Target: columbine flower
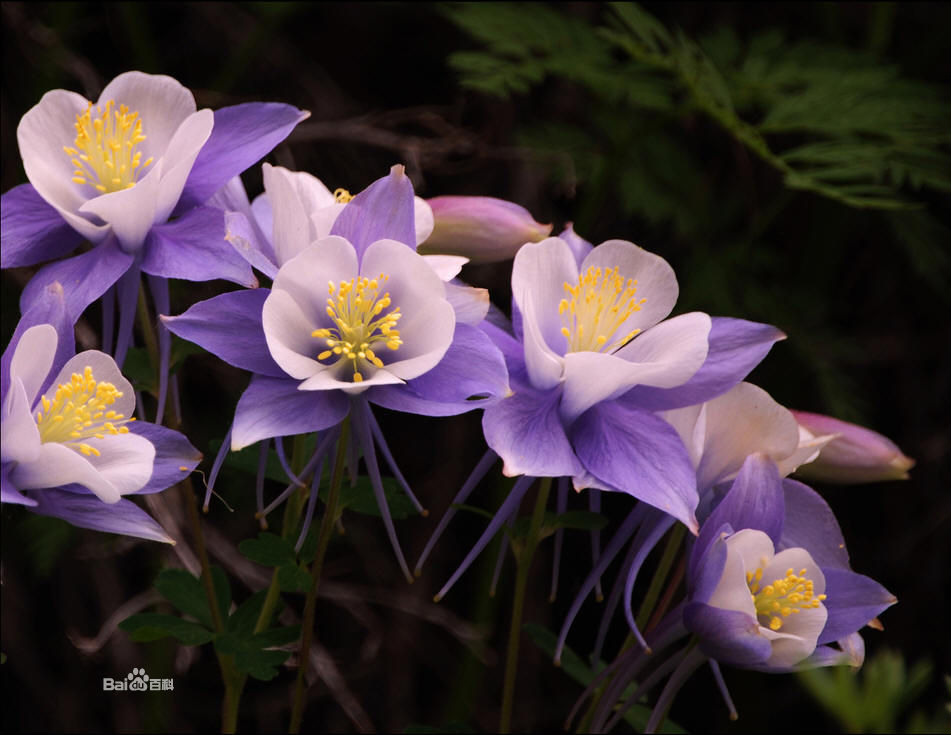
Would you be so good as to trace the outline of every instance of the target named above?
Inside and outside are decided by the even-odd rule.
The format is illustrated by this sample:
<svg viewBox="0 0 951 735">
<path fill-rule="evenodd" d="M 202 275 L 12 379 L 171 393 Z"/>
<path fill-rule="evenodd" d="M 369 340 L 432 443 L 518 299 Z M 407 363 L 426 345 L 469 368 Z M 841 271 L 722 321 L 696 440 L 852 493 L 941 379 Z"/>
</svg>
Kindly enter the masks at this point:
<svg viewBox="0 0 951 735">
<path fill-rule="evenodd" d="M 59 517 L 79 526 L 168 542 L 172 541 L 152 519 L 123 495 L 161 491 L 188 474 L 201 457 L 179 433 L 134 420 L 135 393 L 110 356 L 94 350 L 72 355 L 71 321 L 66 317 L 61 289 L 54 287 L 21 322 L 3 358 L 2 435 L 2 502 L 21 504 L 38 513 Z M 32 322 L 47 317 L 56 324 Z"/>
<path fill-rule="evenodd" d="M 431 234 L 420 246 L 420 252 L 463 255 L 475 263 L 488 263 L 512 258 L 520 247 L 527 242 L 536 242 L 550 235 L 552 227 L 535 221 L 529 211 L 515 203 L 491 197 L 473 196 L 441 196 L 426 200 L 432 211 L 434 226 Z"/>
<path fill-rule="evenodd" d="M 22 312 L 54 281 L 64 285 L 69 316 L 75 320 L 87 306 L 117 284 L 121 322 L 116 354 L 120 364 L 131 332 L 140 270 L 151 276 L 157 302 L 167 302 L 166 277 L 203 281 L 222 278 L 250 286 L 257 285 L 249 266 L 224 239 L 223 212 L 203 205 L 229 180 L 267 153 L 309 114 L 287 105 L 250 103 L 217 110 L 197 110 L 192 93 L 171 77 L 129 71 L 109 82 L 96 103 L 66 89 L 48 92 L 21 120 L 16 134 L 29 183 L 12 189 L 2 196 L 2 267 L 32 265 L 68 254 L 84 237 L 95 245 L 92 251 L 43 267 L 20 296 Z M 113 303 L 111 293 L 103 305 L 110 334 Z"/>
<path fill-rule="evenodd" d="M 797 411 L 792 411 L 804 435 L 825 434 L 835 437 L 824 446 L 814 461 L 799 468 L 798 473 L 803 477 L 824 482 L 850 484 L 905 479 L 916 462 L 904 454 L 895 443 L 883 435 L 865 428 L 824 415 Z"/>
<path fill-rule="evenodd" d="M 295 251 L 275 273 L 273 288 L 233 292 L 196 304 L 181 316 L 163 319 L 173 333 L 197 343 L 232 364 L 255 373 L 236 410 L 230 445 L 235 451 L 263 439 L 327 430 L 331 441 L 322 441 L 308 467 L 318 467 L 332 444 L 335 429 L 350 412 L 356 439 L 362 448 L 390 537 L 405 573 L 409 573 L 396 540 L 379 477 L 375 454 L 378 446 L 399 476 L 367 403 L 424 415 L 450 415 L 472 410 L 507 392 L 507 378 L 502 357 L 487 336 L 462 318 L 447 297 L 447 286 L 423 257 L 415 253 L 416 235 L 412 186 L 400 165 L 351 200 L 336 217 L 330 235 L 295 248 L 300 233 L 310 233 L 308 211 L 297 200 L 284 201 L 295 192 L 278 193 L 274 180 L 287 182 L 289 177 L 270 178 L 268 194 L 274 214 L 274 253 Z"/>
</svg>

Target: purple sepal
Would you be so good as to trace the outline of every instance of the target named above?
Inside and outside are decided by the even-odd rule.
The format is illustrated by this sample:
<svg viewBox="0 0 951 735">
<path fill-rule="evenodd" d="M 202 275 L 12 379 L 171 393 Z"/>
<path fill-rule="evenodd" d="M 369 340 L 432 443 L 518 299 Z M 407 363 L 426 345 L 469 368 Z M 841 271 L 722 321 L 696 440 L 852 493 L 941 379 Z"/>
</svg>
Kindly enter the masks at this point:
<svg viewBox="0 0 951 735">
<path fill-rule="evenodd" d="M 587 470 L 601 481 L 675 517 L 697 533 L 698 527 L 695 512 L 698 501 L 696 473 L 678 434 L 671 426 L 656 415 L 610 402 L 603 402 L 587 410 L 568 430 L 578 457 Z"/>
<path fill-rule="evenodd" d="M 128 499 L 121 499 L 116 503 L 109 505 L 90 493 L 75 493 L 60 489 L 45 489 L 32 492 L 38 504 L 29 510 L 38 514 L 60 518 L 75 526 L 168 543 L 174 543 L 165 531 L 144 511 Z"/>
<path fill-rule="evenodd" d="M 16 464 L 12 462 L 8 462 L 3 464 L 0 474 L 0 502 L 30 506 L 36 506 L 38 501 L 21 494 L 13 484 L 9 476 Z"/>
<path fill-rule="evenodd" d="M 392 168 L 390 174 L 376 181 L 353 198 L 342 211 L 335 221 L 330 234 L 342 236 L 352 244 L 360 260 L 367 247 L 376 240 L 389 239 L 404 243 L 415 250 L 416 240 L 413 187 L 402 166 L 398 165 Z"/>
<path fill-rule="evenodd" d="M 835 568 L 822 568 L 826 583 L 826 598 L 823 603 L 828 613 L 828 619 L 818 639 L 817 645 L 829 643 L 841 639 L 863 627 L 888 607 L 897 602 L 897 598 L 875 581 L 870 578 L 845 569 Z"/>
<path fill-rule="evenodd" d="M 494 344 L 502 353 L 509 373 L 524 373 L 525 369 L 523 345 L 509 332 L 487 318 L 479 324 L 479 328 L 487 334 Z"/>
<path fill-rule="evenodd" d="M 59 258 L 71 252 L 82 240 L 82 236 L 73 229 L 52 206 L 42 199 L 31 184 L 26 183 L 13 188 L 0 196 L 0 265 L 3 269 L 33 265 L 42 262 Z"/>
<path fill-rule="evenodd" d="M 771 645 L 769 640 L 760 634 L 757 620 L 742 612 L 713 607 L 701 602 L 694 601 L 684 606 L 683 621 L 686 629 L 698 636 L 701 650 L 710 658 L 720 662 L 742 667 L 748 667 L 763 663 L 769 659 L 771 654 Z"/>
<path fill-rule="evenodd" d="M 187 212 L 180 218 L 152 228 L 146 241 L 142 270 L 151 275 L 193 281 L 203 281 L 223 279 L 254 289 L 258 284 L 248 263 L 225 238 L 224 211 L 210 207 L 198 207 Z"/>
<path fill-rule="evenodd" d="M 724 393 L 746 377 L 749 373 L 767 354 L 775 342 L 786 338 L 781 331 L 770 325 L 731 318 L 713 317 L 709 339 L 709 350 L 706 360 L 697 373 L 683 385 L 666 389 L 638 385 L 619 399 L 623 403 L 654 411 L 673 409 L 703 403 Z"/>
<path fill-rule="evenodd" d="M 797 481 L 786 478 L 782 482 L 785 499 L 785 517 L 782 534 L 778 549 L 797 547 L 806 548 L 817 564 L 822 568 L 849 569 L 849 556 L 840 527 L 831 509 L 823 498 L 809 487 Z"/>
<path fill-rule="evenodd" d="M 267 289 L 252 289 L 229 292 L 195 304 L 182 314 L 174 317 L 162 316 L 162 321 L 171 332 L 182 338 L 197 344 L 233 366 L 259 374 L 277 378 L 286 378 L 286 374 L 274 361 L 270 354 L 263 329 L 261 316 L 264 302 L 271 291 Z"/>
<path fill-rule="evenodd" d="M 560 391 L 538 391 L 521 381 L 512 381 L 513 394 L 492 406 L 486 408 L 483 418 L 483 429 L 487 443 L 504 461 L 503 473 L 509 476 L 524 474 L 536 477 L 578 476 L 584 471 L 566 435 L 559 413 Z"/>
<path fill-rule="evenodd" d="M 327 429 L 340 423 L 350 410 L 349 398 L 340 390 L 314 391 L 298 391 L 299 380 L 255 375 L 239 400 L 235 413 L 232 437 L 232 447 L 242 448 L 262 439 L 283 436 L 288 436 Z"/>
<path fill-rule="evenodd" d="M 747 457 L 729 491 L 705 522 L 698 544 L 706 543 L 710 533 L 716 533 L 720 526 L 729 523 L 735 530 L 754 529 L 767 533 L 774 545 L 779 543 L 783 531 L 784 513 L 784 499 L 781 480 L 775 463 L 764 455 L 757 453 Z"/>
<path fill-rule="evenodd" d="M 259 229 L 248 216 L 240 212 L 228 211 L 225 215 L 225 222 L 226 238 L 238 254 L 252 266 L 257 269 L 269 278 L 273 279 L 277 273 L 276 256 L 270 242 L 260 233 Z"/>
<path fill-rule="evenodd" d="M 176 484 L 188 476 L 202 459 L 202 453 L 192 446 L 186 437 L 177 431 L 159 425 L 136 421 L 127 424 L 130 432 L 144 437 L 150 441 L 155 448 L 155 455 L 152 474 L 147 484 L 135 493 L 139 494 L 159 492 Z"/>
<path fill-rule="evenodd" d="M 700 602 L 708 602 L 722 576 L 727 557 L 727 547 L 724 539 L 735 532 L 730 524 L 723 524 L 712 532 L 708 531 L 712 526 L 705 524 L 694 546 L 689 560 L 687 584 L 690 599 Z"/>
<path fill-rule="evenodd" d="M 20 299 L 20 313 L 26 313 L 37 299 L 41 298 L 44 291 L 56 281 L 63 286 L 67 313 L 74 323 L 88 306 L 104 294 L 133 264 L 134 258 L 120 249 L 115 237 L 111 236 L 91 250 L 71 258 L 47 265 L 38 271 L 25 288 Z"/>
<path fill-rule="evenodd" d="M 193 207 L 203 204 L 233 177 L 244 171 L 266 155 L 289 135 L 297 124 L 308 117 L 309 113 L 289 105 L 277 103 L 246 103 L 214 110 L 214 125 L 210 136 L 197 156 L 174 214 L 179 214 Z"/>
</svg>

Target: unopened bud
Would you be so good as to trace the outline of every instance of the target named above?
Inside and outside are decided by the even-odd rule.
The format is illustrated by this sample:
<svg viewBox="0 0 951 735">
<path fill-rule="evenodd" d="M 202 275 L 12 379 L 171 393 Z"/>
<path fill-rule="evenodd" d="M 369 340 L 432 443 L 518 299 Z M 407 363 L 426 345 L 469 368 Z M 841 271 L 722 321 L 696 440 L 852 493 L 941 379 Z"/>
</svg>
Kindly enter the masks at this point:
<svg viewBox="0 0 951 735">
<path fill-rule="evenodd" d="M 515 203 L 490 197 L 468 196 L 440 196 L 427 200 L 433 212 L 434 226 L 432 233 L 417 249 L 422 254 L 449 254 L 465 256 L 473 263 L 484 263 L 500 261 L 512 258 L 520 247 L 527 242 L 538 242 L 550 234 L 552 225 L 538 223 L 525 208 Z"/>
<path fill-rule="evenodd" d="M 796 471 L 798 475 L 811 479 L 840 484 L 851 484 L 902 479 L 908 479 L 908 472 L 916 462 L 904 454 L 897 445 L 886 437 L 868 429 L 824 415 L 796 411 L 792 411 L 799 425 L 815 435 L 837 435 L 834 439 L 824 446 L 815 461 L 800 466 Z"/>
</svg>

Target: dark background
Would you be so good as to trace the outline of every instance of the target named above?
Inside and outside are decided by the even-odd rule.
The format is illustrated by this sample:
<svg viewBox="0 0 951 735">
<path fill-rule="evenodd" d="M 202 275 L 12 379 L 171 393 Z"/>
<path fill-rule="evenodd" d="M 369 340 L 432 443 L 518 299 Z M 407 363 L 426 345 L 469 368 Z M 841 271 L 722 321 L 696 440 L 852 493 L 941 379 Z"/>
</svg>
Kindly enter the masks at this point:
<svg viewBox="0 0 951 735">
<path fill-rule="evenodd" d="M 169 74 L 193 90 L 200 108 L 257 100 L 288 102 L 313 114 L 268 161 L 315 174 L 329 186 L 358 191 L 398 162 L 405 163 L 420 196 L 478 193 L 517 201 L 558 232 L 567 221 L 594 244 L 613 237 L 630 239 L 670 260 L 683 288 L 678 311 L 698 310 L 774 323 L 789 334 L 751 378 L 785 405 L 851 419 L 890 436 L 918 463 L 910 481 L 850 487 L 819 487 L 839 517 L 856 570 L 880 580 L 901 602 L 882 616 L 886 631 L 865 634 L 870 655 L 887 646 L 948 673 L 951 656 L 947 627 L 949 539 L 949 348 L 947 268 L 923 272 L 877 211 L 852 209 L 805 192 L 792 193 L 742 249 L 736 246 L 741 223 L 760 219 L 783 190 L 780 180 L 701 115 L 686 115 L 677 131 L 702 167 L 695 175 L 709 205 L 737 213 L 734 218 L 686 230 L 620 205 L 581 174 L 568 183 L 525 143 L 520 131 L 544 118 L 586 127 L 586 93 L 573 85 L 550 79 L 527 93 L 504 100 L 464 89 L 446 60 L 451 52 L 478 47 L 437 5 L 409 3 L 295 4 L 291 3 L 3 3 L 2 190 L 25 181 L 14 134 L 20 117 L 49 89 L 68 88 L 95 99 L 107 80 L 128 69 Z M 17 508 L 3 508 L 3 729 L 13 731 L 192 731 L 218 728 L 221 684 L 210 649 L 177 650 L 167 641 L 135 645 L 121 631 L 90 643 L 121 603 L 148 590 L 159 568 L 179 563 L 169 549 L 48 524 Z M 496 599 L 484 595 L 495 557 L 487 552 L 433 613 L 430 599 L 480 533 L 483 520 L 461 513 L 414 585 L 404 584 L 377 518 L 347 515 L 347 535 L 332 545 L 318 612 L 318 636 L 364 715 L 321 682 L 305 718 L 306 729 L 402 731 L 411 722 L 443 727 L 454 721 L 485 732 L 496 729 L 513 564 L 506 565 Z M 645 6 L 668 26 L 695 37 L 726 25 L 744 39 L 766 27 L 851 48 L 869 47 L 908 77 L 948 87 L 947 37 L 949 6 L 907 3 L 887 7 L 867 3 L 811 4 L 677 3 Z M 402 521 L 396 526 L 411 564 L 483 448 L 478 415 L 439 420 L 377 412 L 396 456 L 431 515 Z M 837 728 L 791 677 L 726 672 L 741 719 L 730 724 L 708 673 L 701 669 L 676 702 L 670 716 L 690 731 L 826 730 Z M 223 434 L 247 377 L 205 354 L 188 358 L 181 373 L 186 433 L 208 457 Z M 524 639 L 513 726 L 538 731 L 557 729 L 581 689 Z M 578 531 L 567 536 L 560 597 L 549 606 L 550 541 L 537 557 L 526 618 L 556 630 L 589 562 L 588 538 Z M 271 683 L 249 682 L 242 705 L 241 731 L 284 730 L 294 672 L 285 670 Z M 252 479 L 227 469 L 217 489 L 235 511 L 215 502 L 207 521 L 231 544 L 254 535 Z M 123 676 L 136 665 L 157 678 L 175 677 L 175 692 L 139 696 L 102 693 L 101 678 Z M 510 265 L 467 267 L 462 276 L 491 291 L 495 304 L 507 305 Z M 16 300 L 30 270 L 3 273 L 2 326 L 5 344 L 18 318 Z M 173 312 L 231 287 L 178 283 L 173 289 Z M 598 607 L 588 602 L 568 643 L 586 653 L 598 622 Z M 935 222 L 948 227 L 947 200 L 927 189 L 913 193 Z M 568 3 L 558 9 L 585 24 L 603 16 L 602 4 Z M 99 321 L 94 307 L 78 327 L 79 348 L 95 348 Z M 937 675 L 916 706 L 929 714 L 940 706 L 943 688 Z M 502 496 L 493 473 L 473 501 L 491 509 Z M 461 641 L 478 629 L 486 638 L 483 667 Z M 606 516 L 626 513 L 626 498 L 605 498 Z M 251 196 L 261 192 L 260 168 L 243 176 Z M 180 503 L 169 490 L 168 512 L 181 515 Z M 232 578 L 238 601 L 250 591 Z M 947 263 L 947 238 L 935 263 Z"/>
</svg>

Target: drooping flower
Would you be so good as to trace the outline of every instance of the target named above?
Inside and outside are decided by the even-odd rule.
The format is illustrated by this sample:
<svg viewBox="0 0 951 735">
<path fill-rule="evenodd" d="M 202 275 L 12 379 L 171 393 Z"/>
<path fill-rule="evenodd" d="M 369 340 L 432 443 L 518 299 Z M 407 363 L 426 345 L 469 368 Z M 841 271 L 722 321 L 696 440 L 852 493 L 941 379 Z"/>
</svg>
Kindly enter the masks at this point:
<svg viewBox="0 0 951 735">
<path fill-rule="evenodd" d="M 168 542 L 172 540 L 148 515 L 123 496 L 162 491 L 184 477 L 195 467 L 202 456 L 177 432 L 134 420 L 135 393 L 111 357 L 95 349 L 73 355 L 72 323 L 67 316 L 61 288 L 56 283 L 25 315 L 3 357 L 2 434 L 2 502 L 21 504 L 35 512 L 62 518 L 78 526 Z"/>
<path fill-rule="evenodd" d="M 832 483 L 851 484 L 905 479 L 909 477 L 908 472 L 916 462 L 904 454 L 895 443 L 881 434 L 860 426 L 824 415 L 798 411 L 792 411 L 801 431 L 809 435 L 819 434 L 834 435 L 833 439 L 824 446 L 814 461 L 799 468 L 798 473 L 804 478 Z"/>
<path fill-rule="evenodd" d="M 104 295 L 104 347 L 111 352 L 114 307 L 118 298 L 120 321 L 114 354 L 121 365 L 130 339 L 141 272 L 147 273 L 157 306 L 167 311 L 167 278 L 201 281 L 221 278 L 252 287 L 257 283 L 247 263 L 224 238 L 224 212 L 205 203 L 227 182 L 271 150 L 308 114 L 286 104 L 247 103 L 217 110 L 197 109 L 192 93 L 171 77 L 133 71 L 119 75 L 107 85 L 96 103 L 67 90 L 50 91 L 21 120 L 16 134 L 29 183 L 13 188 L 2 196 L 2 267 L 28 266 L 67 255 L 85 238 L 95 246 L 92 250 L 42 267 L 21 294 L 21 313 L 54 281 L 63 285 L 68 313 L 74 321 L 90 304 Z M 167 363 L 168 334 L 160 334 L 163 363 Z"/>
<path fill-rule="evenodd" d="M 472 263 L 489 263 L 512 258 L 524 243 L 541 241 L 550 234 L 552 226 L 536 222 L 529 211 L 515 203 L 491 197 L 475 196 L 439 196 L 426 201 L 432 211 L 434 225 L 431 234 L 420 245 L 420 252 L 435 254 L 453 254 L 467 257 Z"/>
<path fill-rule="evenodd" d="M 504 353 L 513 393 L 484 412 L 483 428 L 490 450 L 502 458 L 506 476 L 570 477 L 575 488 L 625 492 L 696 530 L 695 510 L 698 500 L 695 472 L 678 433 L 654 412 L 702 402 L 727 391 L 748 373 L 782 334 L 771 326 L 730 319 L 716 319 L 697 312 L 666 319 L 676 301 L 679 287 L 667 261 L 627 241 L 612 240 L 593 248 L 569 229 L 562 237 L 525 244 L 516 255 L 512 273 L 514 335 L 491 323 L 482 326 Z M 462 565 L 438 594 L 443 595 L 507 519 L 531 484 L 519 482 Z M 461 504 L 491 463 L 483 462 L 454 500 Z M 422 555 L 420 565 L 451 517 L 451 511 L 441 522 Z"/>
<path fill-rule="evenodd" d="M 435 416 L 451 415 L 479 408 L 509 391 L 503 357 L 484 333 L 467 322 L 473 318 L 447 299 L 447 286 L 426 259 L 415 252 L 414 196 L 411 183 L 398 165 L 390 173 L 353 198 L 335 218 L 330 235 L 304 244 L 296 239 L 311 236 L 309 211 L 279 182 L 292 183 L 294 178 L 270 172 L 268 195 L 274 214 L 273 234 L 274 252 L 290 254 L 275 273 L 273 288 L 231 292 L 197 304 L 180 316 L 163 319 L 173 333 L 197 343 L 233 365 L 254 372 L 250 385 L 239 400 L 231 433 L 230 448 L 237 450 L 261 440 L 317 431 L 333 432 L 349 413 L 391 538 L 404 572 L 409 573 L 396 540 L 379 477 L 375 448 L 379 448 L 398 474 L 367 403 L 372 403 L 396 410 Z M 334 442 L 320 442 L 308 471 L 319 465 Z"/>
</svg>

